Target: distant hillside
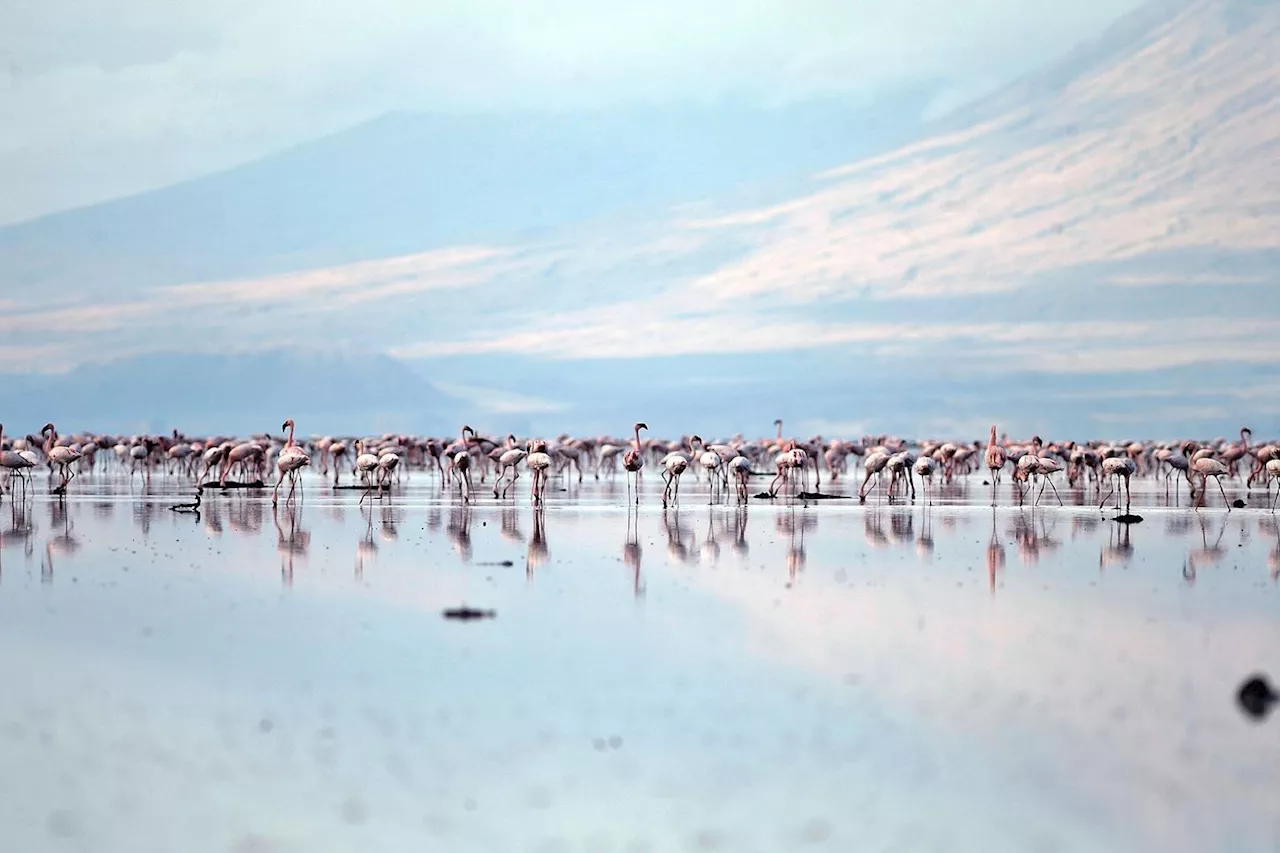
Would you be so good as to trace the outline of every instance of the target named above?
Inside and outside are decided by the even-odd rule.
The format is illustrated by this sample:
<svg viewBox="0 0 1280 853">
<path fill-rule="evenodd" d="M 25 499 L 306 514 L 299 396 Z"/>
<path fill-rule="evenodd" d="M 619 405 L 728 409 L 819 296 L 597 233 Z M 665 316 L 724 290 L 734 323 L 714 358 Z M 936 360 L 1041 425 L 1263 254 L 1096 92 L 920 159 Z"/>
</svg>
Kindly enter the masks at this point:
<svg viewBox="0 0 1280 853">
<path fill-rule="evenodd" d="M 770 108 L 748 105 L 631 108 L 589 113 L 471 116 L 398 113 L 230 170 L 140 195 L 0 229 L 0 298 L 43 286 L 91 296 L 157 285 L 294 270 L 432 248 L 459 242 L 506 239 L 599 216 L 736 191 L 749 184 L 813 172 L 902 140 L 913 132 L 928 93 L 908 93 L 878 109 L 834 99 Z"/>
<path fill-rule="evenodd" d="M 320 340 L 359 351 L 380 348 L 462 396 L 463 408 L 538 426 L 693 420 L 707 430 L 778 416 L 814 424 L 911 423 L 925 406 L 936 407 L 931 429 L 944 432 L 995 418 L 1048 431 L 1039 418 L 1093 426 L 1083 434 L 1168 434 L 1180 427 L 1226 434 L 1247 418 L 1260 435 L 1278 433 L 1274 372 L 1280 361 L 1280 42 L 1280 2 L 1249 0 L 1156 0 L 1079 50 L 973 107 L 930 136 L 811 175 L 781 181 L 763 201 L 726 190 L 695 203 L 603 215 L 522 235 L 431 249 L 430 231 L 401 255 L 184 286 L 161 253 L 133 252 L 128 268 L 154 260 L 146 285 L 113 290 L 105 270 L 66 289 L 44 287 L 0 294 L 0 358 L 13 369 L 82 364 L 112 352 L 303 346 Z M 584 168 L 590 182 L 616 203 L 614 179 Z M 574 210 L 600 209 L 606 202 L 565 190 Z M 63 276 L 64 263 L 43 256 L 41 276 Z M 387 228 L 409 241 L 410 218 Z M 803 145 L 778 158 L 803 162 Z M 182 212 L 157 207 L 148 222 Z M 15 401 L 10 384 L 0 377 L 0 396 Z M 106 209 L 83 214 L 105 226 Z M 487 216 L 464 206 L 473 225 Z M 369 403 L 400 396 L 393 387 Z M 512 199 L 540 197 L 526 187 Z"/>
<path fill-rule="evenodd" d="M 276 432 L 285 417 L 294 417 L 303 434 L 398 430 L 455 430 L 454 401 L 434 389 L 416 373 L 390 357 L 328 354 L 319 351 L 277 351 L 223 355 L 156 354 L 83 366 L 65 375 L 0 375 L 0 385 L 11 398 L 6 407 L 6 422 L 14 433 L 32 429 L 51 419 L 65 432 L 82 428 L 103 431 L 167 431 L 175 427 L 190 431 Z"/>
</svg>

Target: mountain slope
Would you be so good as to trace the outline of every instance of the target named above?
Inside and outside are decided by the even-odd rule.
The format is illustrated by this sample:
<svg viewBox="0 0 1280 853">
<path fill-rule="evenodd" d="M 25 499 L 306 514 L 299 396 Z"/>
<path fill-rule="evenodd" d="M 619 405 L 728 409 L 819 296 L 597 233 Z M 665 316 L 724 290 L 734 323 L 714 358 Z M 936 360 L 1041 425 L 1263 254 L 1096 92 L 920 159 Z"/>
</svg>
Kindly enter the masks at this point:
<svg viewBox="0 0 1280 853">
<path fill-rule="evenodd" d="M 0 307 L 0 359 L 22 366 L 66 366 L 110 352 L 201 348 L 209 340 L 259 347 L 317 340 L 379 346 L 451 387 L 536 398 L 525 410 L 586 421 L 597 410 L 620 416 L 643 400 L 647 417 L 704 417 L 800 400 L 814 422 L 847 423 L 866 414 L 902 420 L 948 387 L 964 389 L 954 413 L 1007 420 L 1047 411 L 1047 395 L 1109 429 L 1123 417 L 1115 398 L 1150 420 L 1122 423 L 1164 435 L 1172 424 L 1209 424 L 1219 433 L 1248 413 L 1261 434 L 1280 414 L 1258 391 L 1280 360 L 1280 67 L 1280 3 L 1224 0 L 1160 1 L 1061 61 L 973 108 L 966 121 L 919 141 L 800 180 L 769 204 L 699 203 L 627 216 L 610 216 L 523 236 L 288 273 L 191 285 L 175 280 L 136 294 L 71 302 L 55 295 Z M 1157 375 L 1166 406 L 1143 405 Z"/>
<path fill-rule="evenodd" d="M 0 229 L 0 296 L 37 287 L 54 287 L 87 295 L 165 284 L 277 272 L 364 259 L 470 241 L 502 239 L 607 214 L 736 190 L 743 185 L 826 168 L 904 137 L 913 127 L 928 94 L 920 91 L 879 109 L 833 100 L 767 108 L 743 105 L 629 108 L 589 113 L 488 116 L 393 114 L 333 136 L 293 148 L 231 170 L 144 194 Z"/>
</svg>

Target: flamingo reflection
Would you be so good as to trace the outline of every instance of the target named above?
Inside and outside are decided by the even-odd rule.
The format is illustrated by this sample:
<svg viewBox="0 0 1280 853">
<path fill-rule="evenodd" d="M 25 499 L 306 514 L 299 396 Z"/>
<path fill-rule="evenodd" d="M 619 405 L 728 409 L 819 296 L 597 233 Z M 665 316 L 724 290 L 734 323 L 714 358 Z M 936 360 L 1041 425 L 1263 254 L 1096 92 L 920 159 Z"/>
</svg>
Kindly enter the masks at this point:
<svg viewBox="0 0 1280 853">
<path fill-rule="evenodd" d="M 472 504 L 465 500 L 462 504 L 450 504 L 448 520 L 445 529 L 446 534 L 463 564 L 471 562 L 472 557 L 472 545 L 470 533 L 470 527 L 472 519 Z"/>
<path fill-rule="evenodd" d="M 294 571 L 294 558 L 299 557 L 305 560 L 309 549 L 311 534 L 300 526 L 301 509 L 298 502 L 286 502 L 285 507 L 285 520 L 288 525 L 282 525 L 279 506 L 273 505 L 272 515 L 277 534 L 277 549 L 282 559 L 281 566 L 282 580 L 285 586 L 292 586 Z"/>
<path fill-rule="evenodd" d="M 720 557 L 720 546 L 716 536 L 716 522 L 713 508 L 708 507 L 708 528 L 706 538 L 700 549 L 699 562 L 713 566 L 717 565 Z M 715 476 L 714 472 L 711 476 Z"/>
<path fill-rule="evenodd" d="M 1133 547 L 1131 541 L 1131 533 L 1132 525 L 1115 523 L 1111 525 L 1107 544 L 1100 553 L 1099 564 L 1100 571 L 1108 566 L 1128 564 L 1131 560 L 1133 555 Z"/>
<path fill-rule="evenodd" d="M 533 532 L 529 542 L 526 560 L 526 573 L 527 579 L 532 580 L 535 570 L 542 568 L 547 564 L 549 557 L 549 550 L 546 537 L 545 520 L 545 504 L 539 503 L 532 507 Z"/>
<path fill-rule="evenodd" d="M 692 560 L 689 548 L 685 541 L 685 529 L 681 528 L 679 521 L 679 509 L 677 505 L 673 511 L 664 506 L 662 519 L 668 545 L 667 549 L 669 559 L 686 565 Z M 688 535 L 692 538 L 691 530 Z"/>
<path fill-rule="evenodd" d="M 1199 570 L 1207 566 L 1217 563 L 1224 557 L 1226 552 L 1221 543 L 1226 527 L 1226 518 L 1224 517 L 1220 525 L 1218 533 L 1212 545 L 1209 541 L 1209 529 L 1212 525 L 1211 516 L 1203 515 L 1196 515 L 1202 537 L 1202 546 L 1190 551 L 1184 563 L 1183 575 L 1188 585 L 1194 585 Z"/>
<path fill-rule="evenodd" d="M 731 546 L 734 553 L 741 561 L 745 562 L 749 556 L 750 547 L 746 539 L 748 516 L 748 506 L 744 504 L 736 507 L 732 520 L 731 528 L 734 540 Z"/>
<path fill-rule="evenodd" d="M 640 598 L 644 591 L 641 581 L 641 560 L 643 551 L 639 541 L 638 526 L 638 511 L 633 511 L 629 502 L 628 507 L 627 530 L 623 548 L 623 560 L 625 565 L 632 570 L 633 588 L 633 593 L 636 598 Z"/>
<path fill-rule="evenodd" d="M 986 567 L 990 592 L 994 595 L 997 581 L 997 573 L 1002 572 L 1005 566 L 1007 557 L 1005 548 L 1000 539 L 997 527 L 996 511 L 993 506 L 990 540 L 986 550 Z"/>
</svg>

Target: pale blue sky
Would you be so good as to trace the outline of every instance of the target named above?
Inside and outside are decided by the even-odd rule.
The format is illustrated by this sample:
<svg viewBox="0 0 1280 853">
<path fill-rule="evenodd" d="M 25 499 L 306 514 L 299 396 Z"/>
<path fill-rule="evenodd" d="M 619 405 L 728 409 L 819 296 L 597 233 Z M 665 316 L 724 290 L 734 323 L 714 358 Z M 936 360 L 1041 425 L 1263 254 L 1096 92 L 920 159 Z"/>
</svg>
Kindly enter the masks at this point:
<svg viewBox="0 0 1280 853">
<path fill-rule="evenodd" d="M 728 96 L 778 102 L 840 92 L 872 100 L 907 85 L 935 85 L 937 97 L 923 111 L 931 117 L 1060 53 L 1136 5 L 1135 0 L 1080 0 L 1070 3 L 1032 3 L 1025 0 L 718 0 L 617 3 L 592 0 L 460 0 L 456 2 L 316 0 L 302 4 L 291 0 L 108 0 L 90 5 L 66 0 L 10 0 L 3 4 L 0 56 L 7 77 L 0 85 L 0 224 L 153 187 L 214 170 L 399 109 L 495 111 L 715 99 Z"/>
</svg>

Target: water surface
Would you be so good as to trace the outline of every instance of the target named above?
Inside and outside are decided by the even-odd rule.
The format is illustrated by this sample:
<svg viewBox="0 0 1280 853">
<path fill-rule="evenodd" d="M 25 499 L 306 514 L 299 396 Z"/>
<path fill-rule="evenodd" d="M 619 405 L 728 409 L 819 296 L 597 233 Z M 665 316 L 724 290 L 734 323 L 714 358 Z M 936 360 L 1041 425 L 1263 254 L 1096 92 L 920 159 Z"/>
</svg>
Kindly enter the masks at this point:
<svg viewBox="0 0 1280 853">
<path fill-rule="evenodd" d="M 991 509 L 978 481 L 907 506 L 845 501 L 708 506 L 706 492 L 686 481 L 680 509 L 662 510 L 652 481 L 638 511 L 627 511 L 623 481 L 555 490 L 545 510 L 484 497 L 471 508 L 416 471 L 390 501 L 374 502 L 309 481 L 301 501 L 274 509 L 264 494 L 210 495 L 199 517 L 170 512 L 177 486 L 157 477 L 150 488 L 102 476 L 75 481 L 65 502 L 40 492 L 24 505 L 0 504 L 0 676 L 7 689 L 0 711 L 0 828 L 8 849 L 28 851 L 648 851 L 690 850 L 1265 851 L 1280 849 L 1280 718 L 1254 724 L 1234 707 L 1233 691 L 1255 669 L 1280 675 L 1277 522 L 1268 511 L 1167 508 L 1162 494 L 1133 493 L 1143 524 L 1122 527 L 1091 505 Z M 444 620 L 441 610 L 464 604 L 497 611 L 494 620 Z"/>
</svg>

